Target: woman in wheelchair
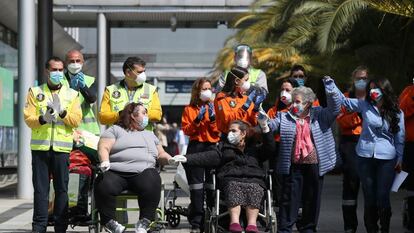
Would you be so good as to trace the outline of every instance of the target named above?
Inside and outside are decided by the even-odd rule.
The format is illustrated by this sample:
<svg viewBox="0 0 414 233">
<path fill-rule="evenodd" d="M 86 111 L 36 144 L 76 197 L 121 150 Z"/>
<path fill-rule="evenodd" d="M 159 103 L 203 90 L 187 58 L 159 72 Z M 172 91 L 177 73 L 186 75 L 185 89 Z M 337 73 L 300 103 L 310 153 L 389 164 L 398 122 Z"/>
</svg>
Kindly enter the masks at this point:
<svg viewBox="0 0 414 233">
<path fill-rule="evenodd" d="M 177 164 L 178 162 L 187 163 L 188 166 L 194 166 L 216 168 L 217 172 L 218 186 L 224 193 L 225 199 L 230 215 L 230 222 L 229 231 L 237 233 L 242 232 L 243 230 L 239 220 L 240 218 L 241 208 L 245 208 L 246 212 L 247 222 L 246 232 L 251 233 L 258 232 L 256 224 L 259 211 L 266 187 L 265 180 L 265 172 L 260 166 L 261 162 L 267 159 L 266 156 L 274 153 L 274 141 L 266 122 L 262 132 L 263 142 L 260 146 L 256 142 L 254 132 L 248 123 L 238 120 L 230 122 L 229 133 L 226 140 L 219 143 L 215 150 L 191 154 L 175 156 L 169 160 L 170 164 Z"/>
<path fill-rule="evenodd" d="M 96 179 L 95 188 L 95 196 L 97 208 L 100 215 L 101 223 L 108 232 L 115 233 L 120 233 L 125 231 L 125 227 L 118 223 L 115 219 L 116 197 L 126 189 L 137 194 L 140 211 L 139 220 L 136 225 L 135 232 L 139 233 L 143 233 L 147 232 L 149 225 L 155 218 L 156 209 L 160 200 L 161 188 L 161 179 L 159 174 L 155 168 L 155 164 L 157 159 L 162 163 L 166 163 L 171 156 L 163 150 L 163 148 L 159 141 L 152 131 L 144 130 L 148 123 L 147 111 L 142 103 L 129 103 L 120 114 L 118 122 L 114 125 L 108 128 L 101 136 L 98 146 L 98 152 L 101 162 L 101 169 L 103 173 Z"/>
</svg>

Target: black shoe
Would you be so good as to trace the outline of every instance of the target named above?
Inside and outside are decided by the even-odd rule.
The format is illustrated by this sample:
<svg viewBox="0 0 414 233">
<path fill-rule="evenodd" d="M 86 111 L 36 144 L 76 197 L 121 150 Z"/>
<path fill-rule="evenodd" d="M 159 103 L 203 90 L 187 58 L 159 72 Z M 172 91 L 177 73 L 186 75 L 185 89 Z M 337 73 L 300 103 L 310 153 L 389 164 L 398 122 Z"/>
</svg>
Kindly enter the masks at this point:
<svg viewBox="0 0 414 233">
<path fill-rule="evenodd" d="M 344 224 L 344 229 L 345 233 L 355 233 L 358 225 L 357 210 L 357 206 L 355 205 L 342 205 L 342 209 Z"/>
<path fill-rule="evenodd" d="M 367 233 L 377 233 L 379 229 L 377 224 L 378 222 L 379 217 L 378 214 L 378 210 L 376 206 L 365 206 L 364 211 L 364 222 L 366 229 Z"/>
</svg>

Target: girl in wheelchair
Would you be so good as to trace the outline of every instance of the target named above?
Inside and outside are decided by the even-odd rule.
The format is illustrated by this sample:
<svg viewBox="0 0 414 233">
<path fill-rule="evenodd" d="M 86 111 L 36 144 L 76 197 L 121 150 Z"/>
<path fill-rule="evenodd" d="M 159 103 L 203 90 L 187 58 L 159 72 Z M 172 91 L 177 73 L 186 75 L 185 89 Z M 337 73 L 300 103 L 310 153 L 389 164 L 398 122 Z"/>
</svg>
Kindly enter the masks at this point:
<svg viewBox="0 0 414 233">
<path fill-rule="evenodd" d="M 266 175 L 264 171 L 260 166 L 261 162 L 267 159 L 267 156 L 274 154 L 274 141 L 266 122 L 261 122 L 259 118 L 260 125 L 263 125 L 262 132 L 263 144 L 257 145 L 255 138 L 255 133 L 248 123 L 239 120 L 231 121 L 229 128 L 229 133 L 226 140 L 220 142 L 214 150 L 210 151 L 184 155 L 178 155 L 170 159 L 170 164 L 187 163 L 187 166 L 194 166 L 215 168 L 217 172 L 218 188 L 224 192 L 225 201 L 230 215 L 229 232 L 239 233 L 243 231 L 240 221 L 241 208 L 245 208 L 247 220 L 247 226 L 245 230 L 248 233 L 259 232 L 256 223 L 259 211 L 266 187 L 265 180 Z"/>
<path fill-rule="evenodd" d="M 153 132 L 144 130 L 148 123 L 147 111 L 142 103 L 129 103 L 120 114 L 119 121 L 114 125 L 108 128 L 101 136 L 98 146 L 98 152 L 101 162 L 100 166 L 103 174 L 97 178 L 95 185 L 95 191 L 94 195 L 101 222 L 107 232 L 114 233 L 121 233 L 125 231 L 125 227 L 115 221 L 115 213 L 116 197 L 124 191 L 128 190 L 137 194 L 140 211 L 139 221 L 137 222 L 135 232 L 138 233 L 146 233 L 155 217 L 156 209 L 160 200 L 161 190 L 161 178 L 158 172 L 155 168 L 156 159 L 166 162 L 172 157 L 166 153 Z"/>
</svg>

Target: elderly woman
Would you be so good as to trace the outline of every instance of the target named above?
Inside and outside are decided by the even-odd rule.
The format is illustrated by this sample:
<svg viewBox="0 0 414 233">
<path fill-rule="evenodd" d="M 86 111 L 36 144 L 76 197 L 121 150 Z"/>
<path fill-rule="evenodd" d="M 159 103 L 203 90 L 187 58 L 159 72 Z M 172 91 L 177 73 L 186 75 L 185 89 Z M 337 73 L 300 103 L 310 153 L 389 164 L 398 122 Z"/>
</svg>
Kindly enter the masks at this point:
<svg viewBox="0 0 414 233">
<path fill-rule="evenodd" d="M 101 169 L 104 173 L 97 180 L 95 184 L 95 196 L 98 210 L 100 214 L 101 223 L 109 233 L 120 233 L 124 231 L 125 227 L 115 221 L 115 210 L 116 198 L 122 191 L 127 190 L 137 193 L 140 212 L 139 220 L 136 225 L 136 233 L 143 233 L 147 232 L 150 222 L 154 220 L 156 209 L 160 200 L 161 186 L 161 179 L 155 167 L 157 159 L 165 163 L 172 157 L 166 153 L 153 132 L 144 130 L 148 123 L 147 109 L 140 103 L 129 103 L 121 113 L 118 122 L 106 130 L 101 136 L 98 146 L 98 151 L 101 162 Z"/>
<path fill-rule="evenodd" d="M 233 233 L 241 233 L 243 229 L 240 224 L 239 220 L 242 207 L 246 209 L 247 225 L 245 233 L 254 233 L 258 232 L 256 222 L 266 186 L 265 183 L 265 174 L 263 170 L 259 165 L 270 154 L 274 153 L 274 142 L 273 137 L 268 127 L 264 127 L 262 131 L 263 142 L 260 146 L 256 143 L 253 131 L 248 123 L 238 120 L 231 122 L 227 131 L 229 132 L 226 140 L 221 141 L 215 150 L 191 154 L 175 156 L 170 161 L 170 163 L 181 162 L 186 163 L 187 166 L 208 167 L 217 168 L 218 187 L 224 192 L 225 200 L 227 206 L 230 214 L 230 222 L 229 231 Z"/>
<path fill-rule="evenodd" d="M 341 103 L 339 96 L 340 91 L 336 87 L 332 79 L 327 76 L 324 81 L 327 98 L 327 108 L 313 107 L 312 104 L 315 99 L 315 95 L 311 89 L 303 86 L 293 89 L 292 94 L 292 106 L 288 112 L 278 112 L 275 119 L 270 120 L 269 125 L 272 131 L 280 134 L 280 149 L 278 157 L 277 169 L 279 173 L 279 179 L 281 183 L 279 204 L 278 233 L 292 232 L 292 227 L 297 221 L 297 226 L 300 232 L 316 232 L 320 206 L 320 200 L 323 180 L 323 176 L 329 171 L 333 169 L 335 165 L 337 157 L 334 138 L 332 133 L 331 126 L 335 120 L 340 111 Z M 297 217 L 299 208 L 301 204 L 303 209 L 302 218 L 298 221 Z"/>
</svg>

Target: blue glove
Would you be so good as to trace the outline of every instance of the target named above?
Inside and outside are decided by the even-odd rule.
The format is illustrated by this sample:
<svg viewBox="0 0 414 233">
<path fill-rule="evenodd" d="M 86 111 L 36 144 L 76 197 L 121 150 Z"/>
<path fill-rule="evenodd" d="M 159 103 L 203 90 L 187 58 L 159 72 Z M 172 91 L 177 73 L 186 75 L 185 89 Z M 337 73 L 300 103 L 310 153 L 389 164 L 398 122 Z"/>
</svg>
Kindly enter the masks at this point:
<svg viewBox="0 0 414 233">
<path fill-rule="evenodd" d="M 258 110 L 263 101 L 266 99 L 266 94 L 264 93 L 262 93 L 260 94 L 255 97 L 254 104 L 255 105 L 254 108 L 256 110 Z"/>
<path fill-rule="evenodd" d="M 209 102 L 208 105 L 209 109 L 208 107 L 209 118 L 211 122 L 212 120 L 212 122 L 215 121 L 215 116 L 214 107 L 212 102 Z"/>
<path fill-rule="evenodd" d="M 243 105 L 242 107 L 246 112 L 247 110 L 250 106 L 254 99 L 256 95 L 256 90 L 253 90 L 248 96 L 248 97 L 246 101 Z"/>
<path fill-rule="evenodd" d="M 196 119 L 197 122 L 200 122 L 204 117 L 206 110 L 206 108 L 204 104 L 200 109 L 200 111 Z"/>
<path fill-rule="evenodd" d="M 76 76 L 72 78 L 71 77 L 70 83 L 70 87 L 75 90 L 78 90 L 78 78 L 77 80 Z"/>
<path fill-rule="evenodd" d="M 333 93 L 335 89 L 335 83 L 333 79 L 329 76 L 325 76 L 323 77 L 323 81 L 325 88 L 326 92 L 329 93 Z"/>
<path fill-rule="evenodd" d="M 78 82 L 79 89 L 80 88 L 84 88 L 86 85 L 84 75 L 82 72 L 79 72 L 75 77 L 77 78 Z"/>
<path fill-rule="evenodd" d="M 72 77 L 70 86 L 71 86 L 72 89 L 79 90 L 80 88 L 84 88 L 86 86 L 84 76 L 85 75 L 81 72 L 77 73 L 79 74 L 74 75 L 74 77 Z"/>
</svg>

